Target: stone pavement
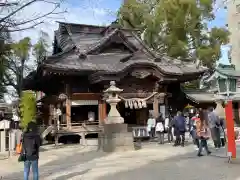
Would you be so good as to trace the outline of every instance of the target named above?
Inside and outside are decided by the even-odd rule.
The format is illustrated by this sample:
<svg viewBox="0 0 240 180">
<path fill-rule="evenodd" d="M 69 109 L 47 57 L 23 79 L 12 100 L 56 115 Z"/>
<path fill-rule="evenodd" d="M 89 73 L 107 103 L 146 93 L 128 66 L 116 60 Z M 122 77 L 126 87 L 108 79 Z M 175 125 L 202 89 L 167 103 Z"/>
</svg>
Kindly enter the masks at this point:
<svg viewBox="0 0 240 180">
<path fill-rule="evenodd" d="M 94 147 L 89 146 L 71 145 L 72 146 L 67 146 L 56 148 L 49 146 L 51 147 L 48 146 L 41 148 L 39 165 L 43 167 L 56 161 L 60 159 L 63 161 L 64 160 L 69 157 L 73 157 L 73 154 L 83 154 L 87 152 L 95 151 L 96 148 Z M 1 159 L 0 162 L 1 166 L 0 167 L 0 179 L 10 174 L 15 174 L 13 173 L 21 172 L 23 168 L 23 163 L 19 163 L 18 160 L 17 162 L 18 156 L 12 156 L 11 158 L 7 159 Z M 4 164 L 4 166 L 1 165 Z"/>
<path fill-rule="evenodd" d="M 97 151 L 92 148 L 86 149 L 85 151 L 76 147 L 59 150 L 50 152 L 43 152 L 41 155 L 40 180 L 122 180 L 133 179 L 144 180 L 148 179 L 153 180 L 173 180 L 175 179 L 182 180 L 240 180 L 239 168 L 239 164 L 230 164 L 226 163 L 226 158 L 223 158 L 225 154 L 225 149 L 221 149 L 218 151 L 212 150 L 213 152 L 211 156 L 197 157 L 193 145 L 189 145 L 185 147 L 173 147 L 169 144 L 159 145 L 155 143 L 148 143 L 143 146 L 143 149 L 136 151 L 117 152 L 109 154 Z M 3 180 L 21 180 L 23 174 L 20 168 L 18 168 L 18 172 L 12 173 L 3 177 Z M 45 163 L 45 159 L 49 157 L 47 153 L 49 153 L 51 161 Z M 0 167 L 0 174 L 4 168 Z M 55 160 L 51 158 L 55 155 Z M 23 166 L 21 162 L 19 166 Z"/>
<path fill-rule="evenodd" d="M 167 144 L 161 145 L 157 145 L 153 142 L 143 146 L 143 149 L 136 151 L 117 152 L 109 154 L 90 149 L 85 151 L 84 153 L 75 149 L 66 151 L 67 157 L 64 154 L 56 159 L 44 164 L 40 168 L 41 180 L 124 180 L 136 178 L 139 180 L 144 180 L 148 179 L 155 180 L 172 180 L 178 178 L 178 180 L 240 180 L 239 166 L 234 164 L 227 164 L 225 159 L 223 157 L 225 149 L 222 149 L 217 152 L 213 151 L 213 155 L 198 158 L 193 146 L 191 145 L 184 147 L 173 147 Z M 20 180 L 23 175 L 22 171 L 3 177 L 4 180 Z M 73 155 L 68 155 L 71 151 Z"/>
</svg>

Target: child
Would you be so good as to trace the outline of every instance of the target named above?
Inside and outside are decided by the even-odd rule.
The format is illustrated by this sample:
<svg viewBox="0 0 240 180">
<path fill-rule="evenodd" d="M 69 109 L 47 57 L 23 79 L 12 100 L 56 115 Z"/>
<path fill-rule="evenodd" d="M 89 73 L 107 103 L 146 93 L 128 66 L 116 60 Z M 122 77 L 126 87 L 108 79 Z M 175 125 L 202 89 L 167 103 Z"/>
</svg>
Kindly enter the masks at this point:
<svg viewBox="0 0 240 180">
<path fill-rule="evenodd" d="M 224 120 L 222 119 L 220 119 L 220 127 L 219 128 L 220 134 L 221 146 L 224 147 L 225 145 L 225 138 L 224 125 Z"/>
</svg>

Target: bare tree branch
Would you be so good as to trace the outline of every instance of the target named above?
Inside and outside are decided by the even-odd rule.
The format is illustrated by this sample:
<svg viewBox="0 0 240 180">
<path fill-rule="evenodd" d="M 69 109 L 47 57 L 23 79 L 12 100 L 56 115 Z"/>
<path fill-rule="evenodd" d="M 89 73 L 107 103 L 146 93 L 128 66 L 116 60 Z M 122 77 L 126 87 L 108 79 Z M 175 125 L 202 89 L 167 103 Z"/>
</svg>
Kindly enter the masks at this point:
<svg viewBox="0 0 240 180">
<path fill-rule="evenodd" d="M 56 6 L 52 11 L 41 16 L 35 17 L 37 18 L 32 19 L 17 23 L 14 23 L 10 26 L 6 26 L 7 28 L 22 25 L 27 24 L 32 22 L 43 18 L 48 16 L 49 15 L 54 15 L 59 14 L 67 12 L 66 11 L 55 13 L 53 12 L 59 7 Z"/>
<path fill-rule="evenodd" d="M 18 5 L 18 3 L 14 2 L 16 3 L 0 3 L 0 7 L 3 7 L 14 6 Z"/>
<path fill-rule="evenodd" d="M 41 23 L 45 23 L 42 21 L 38 23 L 35 23 L 35 24 L 25 28 L 13 29 L 6 30 L 9 32 L 13 32 L 22 31 L 34 28 L 38 25 L 43 24 Z"/>
<path fill-rule="evenodd" d="M 10 13 L 6 16 L 0 19 L 0 23 L 3 23 L 4 21 L 12 16 L 21 10 L 30 5 L 34 3 L 35 2 L 40 1 L 38 0 L 33 0 L 23 5 L 17 9 Z"/>
<path fill-rule="evenodd" d="M 23 5 L 19 5 L 21 6 L 4 17 L 2 18 L 0 18 L 0 31 L 3 32 L 7 31 L 9 32 L 13 32 L 27 30 L 33 28 L 38 25 L 43 23 L 44 21 L 40 19 L 46 18 L 50 15 L 56 15 L 64 13 L 66 13 L 66 10 L 62 11 L 56 12 L 59 7 L 60 9 L 60 1 L 58 2 L 52 2 L 48 0 L 33 0 Z M 44 14 L 39 14 L 31 18 L 26 20 L 22 20 L 19 22 L 13 17 L 16 13 L 30 5 L 37 2 L 42 2 L 50 4 L 53 4 L 54 6 L 52 10 Z M 35 24 L 27 27 L 22 27 L 20 28 L 19 26 L 27 25 L 28 24 L 33 22 Z M 35 22 L 39 20 L 41 20 L 41 22 L 35 23 Z M 19 4 L 21 3 L 17 3 L 15 4 Z"/>
</svg>

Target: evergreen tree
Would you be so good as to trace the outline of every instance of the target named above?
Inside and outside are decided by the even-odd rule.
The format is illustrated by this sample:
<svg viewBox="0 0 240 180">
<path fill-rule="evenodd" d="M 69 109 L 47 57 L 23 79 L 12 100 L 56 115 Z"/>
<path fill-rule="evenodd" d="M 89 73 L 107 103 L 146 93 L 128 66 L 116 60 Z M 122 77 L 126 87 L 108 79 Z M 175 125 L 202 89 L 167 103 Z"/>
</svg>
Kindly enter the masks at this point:
<svg viewBox="0 0 240 180">
<path fill-rule="evenodd" d="M 12 53 L 7 57 L 7 65 L 6 70 L 4 76 L 4 84 L 5 86 L 13 88 L 13 94 L 11 95 L 17 95 L 17 97 L 20 97 L 22 90 L 23 80 L 27 73 L 28 72 L 26 72 L 29 67 L 28 63 L 29 61 L 29 54 L 31 47 L 30 37 L 25 37 L 18 42 L 14 43 L 11 44 Z"/>
<path fill-rule="evenodd" d="M 38 40 L 36 44 L 32 45 L 29 37 L 26 37 L 15 43 L 11 43 L 11 52 L 12 53 L 7 56 L 6 55 L 7 61 L 6 68 L 3 75 L 4 85 L 4 87 L 8 87 L 9 91 L 9 93 L 11 96 L 19 98 L 21 96 L 23 85 L 23 79 L 32 71 L 37 67 L 36 65 L 42 62 L 46 56 L 48 52 L 47 50 L 49 46 L 48 44 L 49 40 L 48 34 L 44 32 L 41 32 Z M 30 53 L 32 50 L 34 57 L 34 62 L 28 57 L 30 57 Z M 12 93 L 10 93 L 10 90 L 12 90 Z"/>
<path fill-rule="evenodd" d="M 214 0 L 168 0 L 164 1 L 160 0 L 126 0 L 120 9 L 118 15 L 118 21 L 123 27 L 139 29 L 141 37 L 151 49 L 163 54 L 166 54 L 174 58 L 179 58 L 183 60 L 192 59 L 199 59 L 202 64 L 210 68 L 214 67 L 215 63 L 221 56 L 221 46 L 228 43 L 228 38 L 229 32 L 224 28 L 215 27 L 211 29 L 207 28 L 207 24 L 215 19 L 213 11 Z"/>
</svg>

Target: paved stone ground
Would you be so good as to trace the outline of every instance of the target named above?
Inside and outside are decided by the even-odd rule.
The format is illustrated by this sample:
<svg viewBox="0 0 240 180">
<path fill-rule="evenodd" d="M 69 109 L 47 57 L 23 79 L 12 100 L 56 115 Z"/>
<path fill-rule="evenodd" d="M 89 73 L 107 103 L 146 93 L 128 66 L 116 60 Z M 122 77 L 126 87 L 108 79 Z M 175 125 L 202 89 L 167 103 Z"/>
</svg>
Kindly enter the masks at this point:
<svg viewBox="0 0 240 180">
<path fill-rule="evenodd" d="M 52 149 L 47 148 L 47 151 L 44 147 L 40 153 L 40 159 L 39 164 L 40 168 L 44 169 L 43 173 L 44 172 L 47 172 L 43 175 L 46 176 L 46 173 L 50 174 L 53 170 L 57 171 L 65 168 L 72 164 L 77 163 L 76 161 L 79 157 L 80 156 L 83 161 L 86 160 L 91 160 L 93 157 L 101 155 L 100 153 L 98 154 L 94 153 L 96 152 L 95 147 L 86 147 L 78 145 L 73 145 L 75 146 L 60 147 L 56 149 L 54 148 L 50 148 Z M 15 156 L 9 159 L 0 160 L 0 179 L 11 179 L 11 180 L 16 179 L 21 179 L 22 173 L 23 163 L 19 163 L 17 160 L 18 156 Z M 67 161 L 68 163 L 65 162 Z"/>
<path fill-rule="evenodd" d="M 176 179 L 181 180 L 240 180 L 239 164 L 230 164 L 226 163 L 226 159 L 218 156 L 217 154 L 222 155 L 222 153 L 213 153 L 213 155 L 199 158 L 200 157 L 196 157 L 195 153 L 189 153 L 177 156 L 172 157 L 165 160 L 154 160 L 146 165 L 132 170 L 128 170 L 123 172 L 116 173 L 113 175 L 107 175 L 97 179 L 100 180 L 121 180 L 137 178 L 139 180 L 144 180 L 148 179 L 155 180 L 172 180 Z"/>
<path fill-rule="evenodd" d="M 119 152 L 108 154 L 90 149 L 83 152 L 74 148 L 72 150 L 68 150 L 57 159 L 50 161 L 52 162 L 43 163 L 40 168 L 41 180 L 122 180 L 133 179 L 144 180 L 148 179 L 153 180 L 172 180 L 176 179 L 181 180 L 240 180 L 239 164 L 230 164 L 226 163 L 225 152 L 225 148 L 218 151 L 212 150 L 213 152 L 212 156 L 197 157 L 193 145 L 189 145 L 185 147 L 173 147 L 167 144 L 161 145 L 157 145 L 154 143 L 149 143 L 144 145 L 143 149 L 136 151 Z M 19 168 L 18 172 L 12 173 L 2 178 L 4 180 L 21 180 L 23 174 Z M 64 156 L 71 151 L 72 155 Z M 58 156 L 65 150 L 62 149 Z M 1 173 L 1 167 L 0 169 L 0 175 Z"/>
</svg>

